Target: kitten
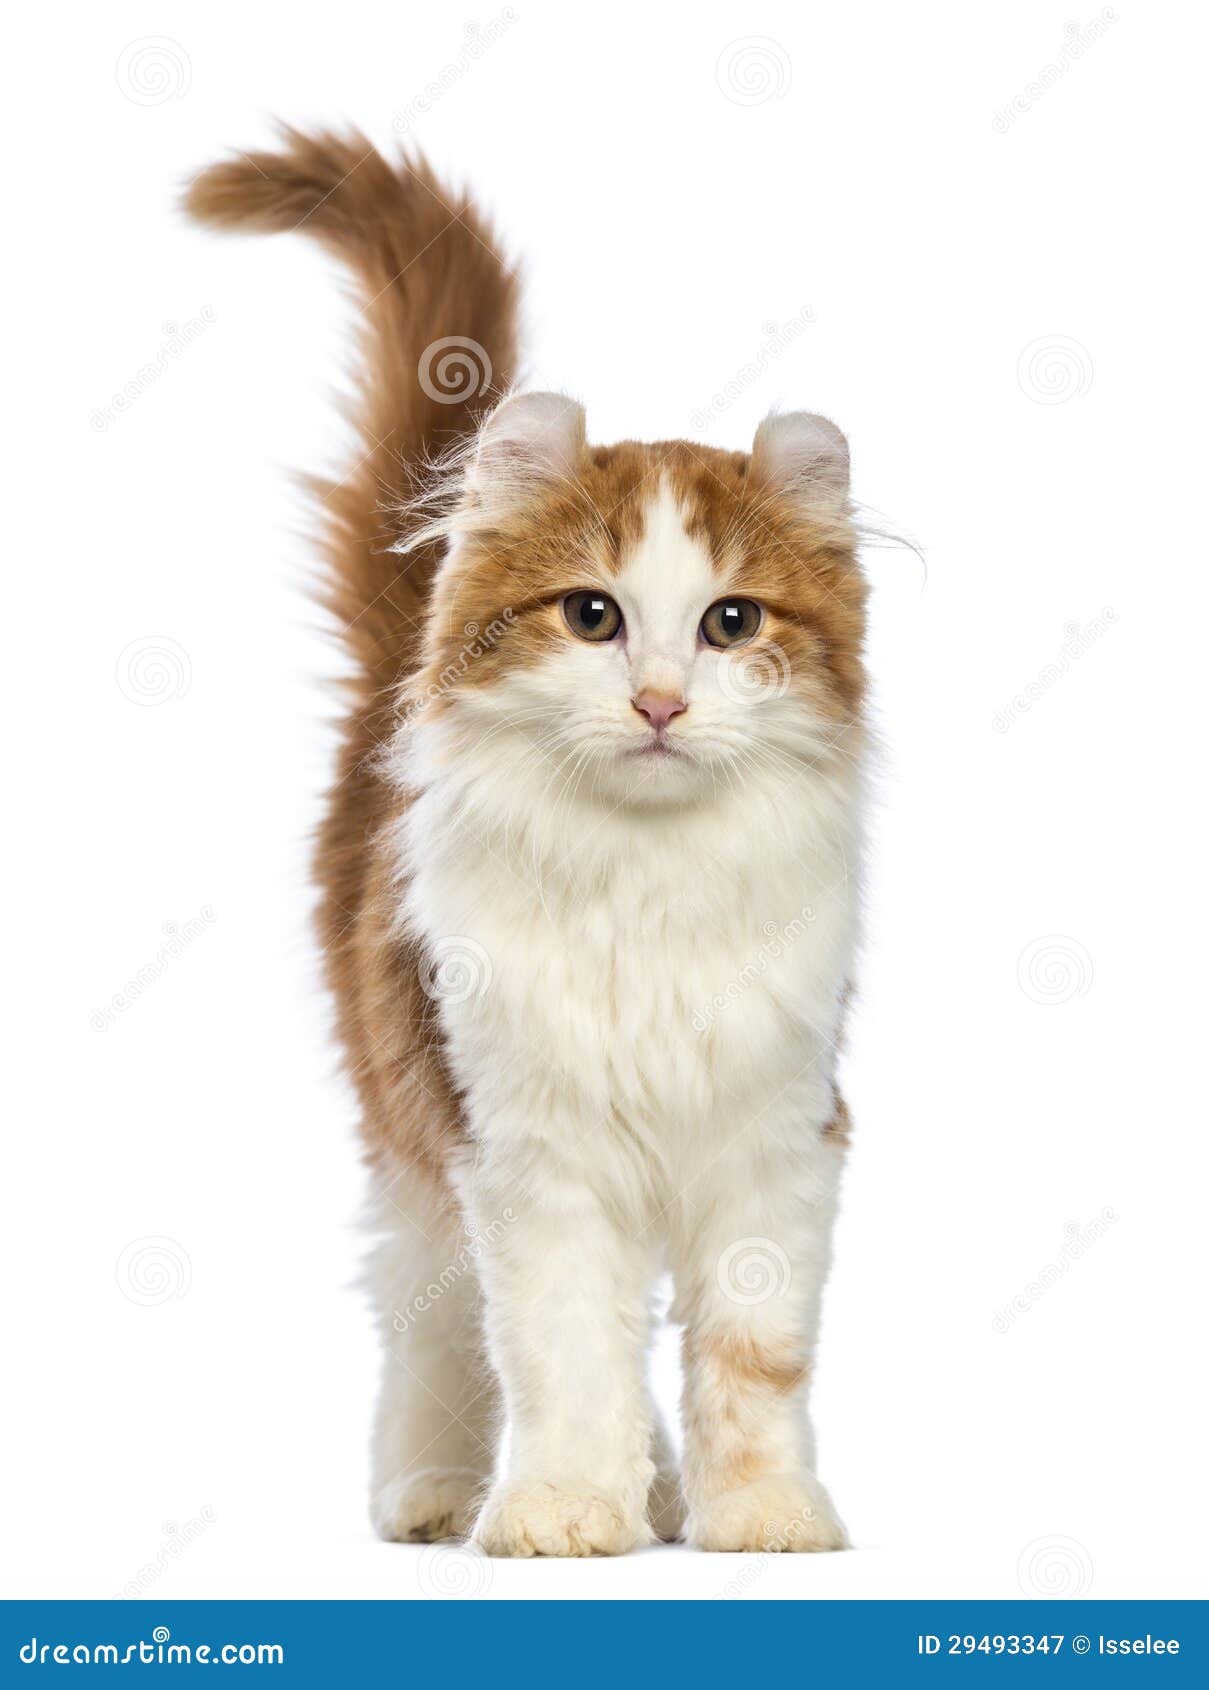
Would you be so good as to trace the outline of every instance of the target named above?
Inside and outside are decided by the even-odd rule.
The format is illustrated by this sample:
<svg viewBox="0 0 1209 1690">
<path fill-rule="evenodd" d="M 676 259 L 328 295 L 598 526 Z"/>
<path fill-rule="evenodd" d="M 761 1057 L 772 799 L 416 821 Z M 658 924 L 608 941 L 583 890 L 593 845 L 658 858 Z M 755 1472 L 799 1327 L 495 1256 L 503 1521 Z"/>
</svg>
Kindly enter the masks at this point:
<svg viewBox="0 0 1209 1690">
<path fill-rule="evenodd" d="M 865 587 L 856 563 L 845 441 L 831 423 L 805 413 L 769 417 L 746 454 L 684 443 L 588 445 L 582 407 L 555 393 L 515 393 L 517 285 L 481 215 L 416 161 L 391 166 L 362 138 L 286 132 L 280 150 L 213 165 L 187 191 L 187 210 L 214 226 L 311 234 L 351 267 L 362 294 L 361 446 L 347 477 L 318 489 L 328 528 L 328 602 L 358 672 L 318 854 L 324 944 L 343 1046 L 359 1095 L 381 1239 L 371 1271 L 385 1354 L 373 1449 L 373 1519 L 383 1538 L 414 1541 L 467 1533 L 498 1555 L 621 1553 L 658 1535 L 712 1550 L 834 1550 L 845 1534 L 817 1475 L 806 1402 L 848 1120 L 834 1074 L 854 942 L 860 822 Z M 652 1282 L 666 1264 L 684 1332 L 683 1470 L 678 1474 L 646 1380 Z"/>
</svg>

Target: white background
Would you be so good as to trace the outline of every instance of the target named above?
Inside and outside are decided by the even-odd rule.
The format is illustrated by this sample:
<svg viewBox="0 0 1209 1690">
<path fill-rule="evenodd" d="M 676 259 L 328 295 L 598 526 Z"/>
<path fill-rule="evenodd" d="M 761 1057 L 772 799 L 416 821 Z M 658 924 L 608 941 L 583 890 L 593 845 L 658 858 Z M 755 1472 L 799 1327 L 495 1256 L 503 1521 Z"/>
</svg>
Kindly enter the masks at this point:
<svg viewBox="0 0 1209 1690">
<path fill-rule="evenodd" d="M 1205 463 L 1204 25 L 1193 7 L 1069 5 L 569 4 L 528 0 L 477 59 L 467 52 L 504 6 L 227 4 L 115 5 L 44 14 L 9 58 L 7 391 L 6 914 L 10 1102 L 2 1222 L 10 1313 L 4 1591 L 31 1596 L 531 1596 L 1198 1595 L 1204 1580 L 1204 744 L 1206 545 L 1191 499 Z M 344 461 L 330 398 L 346 359 L 349 310 L 333 266 L 303 241 L 222 242 L 185 228 L 172 206 L 179 184 L 223 149 L 266 141 L 269 115 L 357 121 L 382 145 L 408 130 L 452 178 L 473 182 L 526 262 L 531 379 L 584 397 L 594 438 L 693 436 L 741 448 L 772 403 L 828 412 L 851 436 L 856 493 L 925 550 L 874 550 L 871 661 L 886 755 L 875 831 L 868 946 L 846 1077 L 857 1124 L 816 1391 L 824 1473 L 853 1532 L 853 1554 L 763 1561 L 660 1548 L 616 1562 L 494 1564 L 375 1542 L 366 1523 L 366 1443 L 376 1361 L 357 1276 L 361 1186 L 352 1101 L 335 1074 L 308 922 L 307 848 L 328 764 L 333 654 L 304 595 L 311 550 L 289 470 Z M 121 1008 L 122 994 L 160 953 L 175 922 L 181 951 Z"/>
</svg>

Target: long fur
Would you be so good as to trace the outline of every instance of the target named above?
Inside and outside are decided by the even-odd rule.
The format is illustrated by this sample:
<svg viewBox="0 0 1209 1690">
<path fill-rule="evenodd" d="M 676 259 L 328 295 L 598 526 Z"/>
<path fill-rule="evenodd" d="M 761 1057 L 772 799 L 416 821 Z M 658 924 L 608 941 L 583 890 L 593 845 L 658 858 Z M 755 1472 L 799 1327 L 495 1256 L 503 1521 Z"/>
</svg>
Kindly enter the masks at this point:
<svg viewBox="0 0 1209 1690">
<path fill-rule="evenodd" d="M 188 210 L 218 227 L 313 234 L 351 267 L 363 297 L 362 455 L 345 479 L 318 489 L 327 517 L 328 597 L 357 669 L 338 775 L 319 846 L 323 938 L 343 1046 L 360 1098 L 381 1234 L 371 1276 L 385 1349 L 374 1449 L 373 1517 L 383 1537 L 422 1538 L 471 1529 L 493 1554 L 606 1554 L 683 1530 L 700 1548 L 796 1551 L 840 1547 L 845 1534 L 817 1477 L 806 1403 L 848 1121 L 835 1071 L 855 941 L 861 829 L 864 588 L 847 494 L 847 447 L 833 424 L 800 412 L 765 421 L 748 454 L 673 443 L 589 446 L 581 408 L 559 395 L 520 395 L 494 406 L 516 374 L 516 285 L 480 215 L 415 159 L 391 166 L 362 139 L 285 133 L 282 149 L 217 164 L 190 187 Z M 644 1383 L 651 1283 L 661 1261 L 671 1263 L 685 1336 L 684 1463 L 680 1475 Z M 736 597 L 763 607 L 749 646 L 724 652 L 697 631 L 710 603 Z M 566 596 L 583 590 L 615 597 L 625 637 L 599 644 L 574 636 Z M 491 379 L 434 394 L 433 349 L 449 345 L 480 358 Z M 511 1464 L 496 1473 L 500 1426 L 507 1417 Z"/>
</svg>

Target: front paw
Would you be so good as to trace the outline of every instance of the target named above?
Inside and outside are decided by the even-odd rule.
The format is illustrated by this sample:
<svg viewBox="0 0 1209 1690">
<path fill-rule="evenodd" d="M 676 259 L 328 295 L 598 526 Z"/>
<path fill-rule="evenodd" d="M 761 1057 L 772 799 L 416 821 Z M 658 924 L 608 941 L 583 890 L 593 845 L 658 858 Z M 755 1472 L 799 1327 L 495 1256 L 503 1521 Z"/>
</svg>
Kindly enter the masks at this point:
<svg viewBox="0 0 1209 1690">
<path fill-rule="evenodd" d="M 617 1500 L 586 1484 L 560 1485 L 539 1481 L 510 1481 L 496 1487 L 488 1497 L 474 1531 L 474 1540 L 490 1555 L 511 1557 L 617 1555 L 651 1539 L 651 1532 L 644 1519 Z"/>
<path fill-rule="evenodd" d="M 450 1468 L 432 1468 L 390 1479 L 377 1489 L 371 1500 L 371 1518 L 379 1537 L 392 1542 L 433 1542 L 448 1538 L 463 1538 L 468 1534 L 473 1517 L 475 1503 L 483 1487 L 482 1477 L 472 1471 Z"/>
<path fill-rule="evenodd" d="M 691 1507 L 687 1530 L 688 1540 L 701 1550 L 779 1553 L 834 1551 L 847 1547 L 846 1533 L 823 1486 L 809 1473 L 770 1475 Z"/>
</svg>

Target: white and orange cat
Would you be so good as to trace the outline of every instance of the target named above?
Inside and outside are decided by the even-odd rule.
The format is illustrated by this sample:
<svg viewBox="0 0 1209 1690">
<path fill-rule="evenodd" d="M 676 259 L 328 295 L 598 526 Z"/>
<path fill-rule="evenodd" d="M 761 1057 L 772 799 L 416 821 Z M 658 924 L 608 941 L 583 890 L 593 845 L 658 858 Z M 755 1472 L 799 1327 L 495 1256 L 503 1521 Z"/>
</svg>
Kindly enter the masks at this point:
<svg viewBox="0 0 1209 1690">
<path fill-rule="evenodd" d="M 517 286 L 481 216 L 418 161 L 389 165 L 362 137 L 286 133 L 280 150 L 216 164 L 190 186 L 188 211 L 214 226 L 313 234 L 355 272 L 364 327 L 358 453 L 346 478 L 316 487 L 327 522 L 328 602 L 357 669 L 338 771 L 319 845 L 323 937 L 348 1067 L 360 1095 L 380 1236 L 371 1271 L 385 1354 L 373 1452 L 373 1519 L 383 1538 L 412 1541 L 467 1534 L 496 1555 L 620 1553 L 660 1536 L 711 1550 L 804 1551 L 842 1548 L 845 1532 L 817 1475 L 806 1403 L 847 1121 L 835 1067 L 854 946 L 860 845 L 865 587 L 856 560 L 844 437 L 817 415 L 771 416 L 746 454 L 685 443 L 589 445 L 581 406 L 559 394 L 514 392 Z M 647 1382 L 653 1282 L 668 1267 L 684 1332 L 683 1460 L 678 1471 Z"/>
</svg>

